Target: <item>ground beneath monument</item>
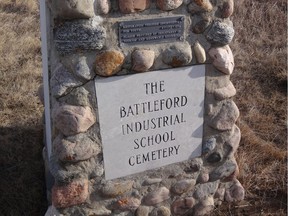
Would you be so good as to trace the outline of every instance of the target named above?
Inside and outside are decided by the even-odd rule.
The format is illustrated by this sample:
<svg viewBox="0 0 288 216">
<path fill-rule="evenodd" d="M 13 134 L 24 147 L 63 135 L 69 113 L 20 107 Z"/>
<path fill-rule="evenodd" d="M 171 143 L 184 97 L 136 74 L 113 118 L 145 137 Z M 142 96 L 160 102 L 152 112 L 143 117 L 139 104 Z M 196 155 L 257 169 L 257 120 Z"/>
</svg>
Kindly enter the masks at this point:
<svg viewBox="0 0 288 216">
<path fill-rule="evenodd" d="M 239 179 L 245 188 L 247 193 L 245 201 L 236 205 L 223 205 L 215 211 L 214 215 L 287 215 L 286 161 L 287 135 L 285 124 L 286 120 L 286 92 L 287 88 L 286 71 L 286 63 L 287 55 L 285 42 L 286 38 L 286 26 L 283 20 L 287 20 L 287 6 L 284 0 L 269 1 L 265 2 L 258 0 L 252 2 L 248 0 L 235 1 L 236 6 L 234 22 L 236 34 L 231 47 L 235 55 L 236 69 L 232 76 L 232 80 L 238 92 L 234 100 L 240 109 L 241 115 L 238 124 L 242 132 L 242 139 L 237 156 L 237 160 L 240 167 L 240 174 Z M 0 215 L 44 215 L 47 208 L 42 157 L 43 140 L 41 119 L 43 107 L 37 97 L 37 89 L 42 81 L 41 74 L 41 59 L 39 34 L 39 14 L 37 1 L 33 0 L 14 1 L 8 0 L 0 0 L 0 20 L 1 26 L 0 37 L 0 135 Z"/>
</svg>

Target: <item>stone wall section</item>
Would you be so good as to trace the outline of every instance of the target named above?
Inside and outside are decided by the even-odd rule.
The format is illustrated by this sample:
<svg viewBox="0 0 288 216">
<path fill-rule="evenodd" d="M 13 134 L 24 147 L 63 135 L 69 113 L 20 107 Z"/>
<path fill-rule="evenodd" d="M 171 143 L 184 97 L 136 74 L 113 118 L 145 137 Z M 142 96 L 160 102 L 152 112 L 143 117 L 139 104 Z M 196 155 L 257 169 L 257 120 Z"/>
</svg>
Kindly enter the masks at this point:
<svg viewBox="0 0 288 216">
<path fill-rule="evenodd" d="M 55 180 L 51 193 L 52 204 L 45 215 L 89 216 L 112 215 L 126 216 L 130 215 L 143 216 L 196 215 L 205 215 L 212 211 L 215 206 L 224 202 L 235 202 L 244 199 L 244 190 L 237 178 L 239 171 L 234 155 L 239 145 L 241 134 L 235 123 L 239 115 L 239 110 L 231 98 L 237 93 L 230 79 L 234 66 L 233 55 L 229 45 L 234 35 L 233 25 L 229 17 L 233 14 L 234 0 L 74 0 L 49 0 L 48 3 L 51 13 L 49 64 L 53 143 L 52 157 L 45 159 Z M 94 80 L 97 75 L 105 77 L 146 72 L 156 70 L 193 65 L 206 64 L 206 79 L 204 133 L 201 157 L 118 179 L 106 181 L 104 177 L 104 167 Z M 119 43 L 117 23 L 121 21 L 158 18 L 185 15 L 184 37 L 181 41 L 155 44 L 143 44 L 132 46 Z"/>
</svg>

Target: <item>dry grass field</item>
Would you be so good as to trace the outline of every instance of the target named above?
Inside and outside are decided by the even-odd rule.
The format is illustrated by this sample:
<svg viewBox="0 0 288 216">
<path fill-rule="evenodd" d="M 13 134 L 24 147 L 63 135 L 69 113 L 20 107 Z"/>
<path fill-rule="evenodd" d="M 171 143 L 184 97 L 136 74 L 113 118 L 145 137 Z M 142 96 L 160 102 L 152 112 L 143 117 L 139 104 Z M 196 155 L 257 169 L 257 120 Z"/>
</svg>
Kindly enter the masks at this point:
<svg viewBox="0 0 288 216">
<path fill-rule="evenodd" d="M 233 18 L 236 34 L 231 47 L 235 55 L 236 68 L 232 76 L 232 80 L 238 91 L 235 100 L 241 112 L 238 124 L 242 132 L 241 146 L 237 154 L 237 158 L 240 168 L 240 174 L 239 179 L 246 189 L 246 198 L 243 202 L 229 205 L 225 204 L 215 210 L 214 215 L 224 216 L 233 215 L 273 215 L 278 216 L 287 214 L 287 135 L 286 127 L 287 117 L 287 22 L 287 2 L 283 0 L 235 0 L 235 12 Z M 42 117 L 43 107 L 37 97 L 37 90 L 42 81 L 41 70 L 41 59 L 39 21 L 39 6 L 37 0 L 0 0 L 0 216 L 34 216 L 44 215 L 47 208 L 44 177 L 44 167 L 42 159 L 43 137 Z"/>
</svg>

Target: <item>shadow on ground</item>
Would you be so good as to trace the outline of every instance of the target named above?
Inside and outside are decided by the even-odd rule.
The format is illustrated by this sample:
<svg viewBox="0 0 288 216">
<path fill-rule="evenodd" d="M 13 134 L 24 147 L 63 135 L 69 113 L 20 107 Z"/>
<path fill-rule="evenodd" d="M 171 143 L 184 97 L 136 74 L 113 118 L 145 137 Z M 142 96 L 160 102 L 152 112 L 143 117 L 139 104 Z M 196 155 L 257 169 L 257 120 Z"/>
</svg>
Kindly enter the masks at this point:
<svg viewBox="0 0 288 216">
<path fill-rule="evenodd" d="M 39 216 L 44 215 L 47 208 L 44 163 L 42 158 L 43 140 L 43 129 L 42 125 L 37 125 L 35 126 L 26 128 L 24 127 L 14 127 L 6 128 L 0 127 L 0 210 L 0 215 L 3 216 Z"/>
</svg>

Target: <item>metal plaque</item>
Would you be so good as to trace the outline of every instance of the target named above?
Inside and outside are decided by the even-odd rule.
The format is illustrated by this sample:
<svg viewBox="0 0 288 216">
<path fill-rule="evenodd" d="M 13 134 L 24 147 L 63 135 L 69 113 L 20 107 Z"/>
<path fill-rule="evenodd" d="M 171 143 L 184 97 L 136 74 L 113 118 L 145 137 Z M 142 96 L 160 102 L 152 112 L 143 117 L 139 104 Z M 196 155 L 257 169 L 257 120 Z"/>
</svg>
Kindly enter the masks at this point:
<svg viewBox="0 0 288 216">
<path fill-rule="evenodd" d="M 140 20 L 130 21 L 125 21 L 119 22 L 119 39 L 120 45 L 126 44 L 127 45 L 143 44 L 150 43 L 158 43 L 174 41 L 180 41 L 184 40 L 184 23 L 185 19 L 184 16 L 178 16 L 174 17 L 170 17 L 153 19 Z"/>
</svg>

